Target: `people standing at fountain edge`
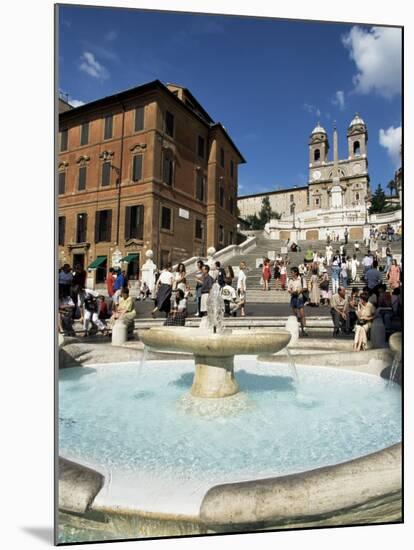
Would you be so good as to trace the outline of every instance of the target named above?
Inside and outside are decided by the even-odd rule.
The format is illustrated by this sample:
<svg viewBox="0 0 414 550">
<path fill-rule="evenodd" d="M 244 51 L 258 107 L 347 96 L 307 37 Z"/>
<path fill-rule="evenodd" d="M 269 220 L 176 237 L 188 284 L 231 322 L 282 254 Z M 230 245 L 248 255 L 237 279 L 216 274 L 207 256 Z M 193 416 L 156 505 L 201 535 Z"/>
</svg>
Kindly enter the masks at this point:
<svg viewBox="0 0 414 550">
<path fill-rule="evenodd" d="M 167 263 L 160 275 L 157 281 L 156 286 L 156 297 L 155 306 L 151 313 L 152 316 L 155 317 L 156 312 L 160 311 L 164 312 L 167 316 L 170 311 L 171 307 L 171 301 L 172 289 L 174 281 L 174 276 L 172 272 L 172 263 Z"/>
<path fill-rule="evenodd" d="M 378 262 L 374 261 L 371 268 L 366 271 L 365 276 L 365 280 L 367 285 L 369 289 L 375 289 L 382 281 L 382 275 L 380 271 L 378 269 Z"/>
<path fill-rule="evenodd" d="M 269 286 L 269 282 L 271 278 L 270 264 L 270 260 L 266 257 L 263 263 L 262 273 L 263 285 L 263 291 L 267 291 L 270 290 Z"/>
<path fill-rule="evenodd" d="M 174 274 L 173 291 L 180 289 L 185 293 L 187 289 L 186 274 L 186 269 L 184 264 L 183 263 L 179 263 Z"/>
<path fill-rule="evenodd" d="M 219 285 L 221 288 L 225 286 L 225 284 L 226 274 L 224 269 L 221 265 L 220 261 L 216 261 L 215 263 L 215 267 L 217 271 L 217 276 L 216 280 Z"/>
<path fill-rule="evenodd" d="M 107 274 L 106 279 L 106 286 L 108 294 L 108 295 L 111 299 L 114 293 L 114 285 L 116 277 L 114 268 L 110 267 Z"/>
<path fill-rule="evenodd" d="M 288 280 L 288 291 L 291 296 L 290 304 L 292 311 L 293 315 L 295 315 L 299 322 L 301 326 L 301 332 L 303 336 L 307 336 L 307 333 L 305 331 L 306 321 L 304 307 L 304 301 L 303 294 L 305 290 L 307 290 L 306 282 L 306 278 L 300 276 L 298 267 L 291 267 L 291 273 L 292 277 Z"/>
<path fill-rule="evenodd" d="M 199 259 L 197 262 L 197 268 L 195 274 L 196 284 L 195 293 L 196 297 L 197 311 L 195 315 L 197 317 L 201 315 L 201 309 L 200 311 L 201 301 L 201 290 L 203 277 L 203 273 L 202 268 L 204 264 L 202 260 Z"/>
<path fill-rule="evenodd" d="M 356 351 L 365 350 L 367 345 L 368 333 L 372 325 L 376 309 L 374 305 L 368 301 L 368 293 L 362 292 L 359 298 L 359 303 L 357 307 L 357 315 L 358 319 L 356 323 L 355 330 L 354 344 L 353 349 Z"/>
<path fill-rule="evenodd" d="M 246 293 L 247 288 L 246 283 L 247 277 L 245 272 L 247 267 L 246 262 L 242 261 L 239 266 L 239 270 L 237 282 L 237 292 L 239 297 L 240 303 L 241 316 L 244 317 L 245 315 Z"/>
<path fill-rule="evenodd" d="M 213 278 L 210 274 L 210 269 L 209 265 L 205 264 L 202 267 L 203 276 L 202 281 L 200 292 L 201 296 L 200 311 L 200 316 L 204 316 L 207 315 L 207 300 L 210 292 L 214 283 L 215 282 Z"/>
<path fill-rule="evenodd" d="M 70 295 L 65 293 L 64 291 L 59 291 L 59 306 L 58 313 L 59 311 L 58 322 L 58 329 L 59 333 L 71 336 L 76 336 L 73 328 L 73 313 L 75 309 L 75 304 L 72 299 Z"/>
<path fill-rule="evenodd" d="M 387 276 L 390 288 L 393 290 L 400 287 L 401 277 L 401 272 L 400 268 L 397 264 L 397 260 L 393 259 L 389 270 Z"/>
<path fill-rule="evenodd" d="M 342 333 L 346 333 L 347 329 L 347 308 L 346 291 L 344 287 L 339 286 L 337 293 L 333 294 L 331 301 L 331 314 L 334 326 L 333 337 L 339 335 L 341 329 Z"/>
<path fill-rule="evenodd" d="M 71 290 L 73 279 L 73 274 L 70 265 L 66 263 L 62 267 L 59 272 L 58 278 L 59 288 L 59 293 L 63 293 L 66 297 L 71 294 Z"/>
</svg>

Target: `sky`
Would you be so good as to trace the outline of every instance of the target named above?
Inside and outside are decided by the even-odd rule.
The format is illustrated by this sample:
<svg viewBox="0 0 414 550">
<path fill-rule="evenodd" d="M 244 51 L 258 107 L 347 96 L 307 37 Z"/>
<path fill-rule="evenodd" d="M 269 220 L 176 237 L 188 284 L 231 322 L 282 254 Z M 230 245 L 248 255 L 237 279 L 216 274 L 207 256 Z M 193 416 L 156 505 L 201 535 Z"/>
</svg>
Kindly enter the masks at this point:
<svg viewBox="0 0 414 550">
<path fill-rule="evenodd" d="M 247 161 L 239 167 L 239 196 L 306 185 L 308 177 L 308 140 L 318 122 L 327 130 L 332 160 L 334 123 L 338 128 L 339 158 L 348 158 L 346 130 L 357 111 L 367 124 L 369 173 L 373 191 L 380 182 L 385 188 L 400 164 L 402 113 L 401 82 L 401 30 L 397 28 L 218 15 L 217 16 L 112 8 L 76 7 L 67 5 L 59 8 L 58 32 L 59 90 L 68 95 L 70 104 L 77 106 L 156 79 L 188 88 L 214 120 L 222 123 Z"/>
</svg>

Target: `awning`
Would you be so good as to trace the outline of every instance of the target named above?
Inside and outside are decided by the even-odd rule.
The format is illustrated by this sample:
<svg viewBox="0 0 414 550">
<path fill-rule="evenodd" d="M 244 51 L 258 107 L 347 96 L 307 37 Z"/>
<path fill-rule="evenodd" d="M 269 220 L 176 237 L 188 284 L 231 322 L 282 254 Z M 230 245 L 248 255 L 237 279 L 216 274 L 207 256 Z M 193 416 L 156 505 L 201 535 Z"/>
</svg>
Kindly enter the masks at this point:
<svg viewBox="0 0 414 550">
<path fill-rule="evenodd" d="M 124 262 L 128 263 L 134 260 L 138 257 L 138 254 L 136 253 L 131 253 L 121 259 L 122 262 Z"/>
<path fill-rule="evenodd" d="M 107 256 L 98 256 L 88 267 L 88 269 L 95 269 L 103 265 L 107 260 Z"/>
</svg>

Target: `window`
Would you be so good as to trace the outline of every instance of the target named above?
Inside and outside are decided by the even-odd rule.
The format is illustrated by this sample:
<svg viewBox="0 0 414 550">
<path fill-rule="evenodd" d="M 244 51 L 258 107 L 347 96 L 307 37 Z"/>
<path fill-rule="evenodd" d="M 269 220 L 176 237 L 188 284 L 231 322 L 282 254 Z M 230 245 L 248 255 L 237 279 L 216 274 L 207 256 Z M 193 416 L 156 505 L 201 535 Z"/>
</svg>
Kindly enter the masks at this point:
<svg viewBox="0 0 414 550">
<path fill-rule="evenodd" d="M 127 240 L 133 238 L 143 240 L 144 220 L 144 205 L 136 205 L 134 206 L 127 206 L 125 210 L 125 239 Z"/>
<path fill-rule="evenodd" d="M 68 147 L 68 129 L 63 129 L 60 134 L 60 151 L 66 151 Z"/>
<path fill-rule="evenodd" d="M 102 186 L 108 186 L 110 185 L 111 175 L 111 163 L 109 162 L 104 162 L 102 166 Z"/>
<path fill-rule="evenodd" d="M 205 180 L 203 175 L 201 171 L 197 171 L 196 182 L 196 198 L 197 200 L 204 201 L 204 194 Z"/>
<path fill-rule="evenodd" d="M 203 239 L 203 224 L 202 220 L 198 219 L 196 219 L 195 222 L 195 238 L 201 240 Z"/>
<path fill-rule="evenodd" d="M 95 217 L 95 242 L 107 242 L 111 241 L 111 226 L 112 210 L 104 210 L 100 211 L 97 211 Z"/>
<path fill-rule="evenodd" d="M 316 162 L 320 160 L 320 151 L 319 149 L 315 149 L 314 154 L 314 161 Z"/>
<path fill-rule="evenodd" d="M 81 243 L 86 242 L 87 238 L 87 215 L 86 213 L 82 213 L 77 215 L 76 236 L 76 241 L 77 243 Z"/>
<path fill-rule="evenodd" d="M 360 143 L 359 141 L 355 141 L 353 144 L 353 149 L 354 155 L 360 155 Z"/>
<path fill-rule="evenodd" d="M 233 160 L 230 160 L 230 175 L 232 179 L 234 176 L 234 164 Z"/>
<path fill-rule="evenodd" d="M 133 158 L 132 173 L 132 180 L 135 182 L 140 181 L 142 178 L 142 156 L 140 153 L 139 155 L 135 155 Z"/>
<path fill-rule="evenodd" d="M 202 158 L 206 157 L 205 156 L 205 141 L 203 137 L 202 136 L 198 136 L 198 156 Z"/>
<path fill-rule="evenodd" d="M 88 144 L 89 138 L 89 123 L 85 123 L 81 125 L 81 129 L 80 144 L 82 146 Z"/>
<path fill-rule="evenodd" d="M 219 203 L 221 207 L 224 207 L 224 188 L 220 186 L 219 191 Z"/>
<path fill-rule="evenodd" d="M 232 197 L 230 197 L 229 202 L 229 209 L 231 214 L 234 214 L 234 202 Z"/>
<path fill-rule="evenodd" d="M 169 136 L 174 137 L 174 118 L 173 114 L 168 111 L 166 111 L 165 120 L 165 131 Z"/>
<path fill-rule="evenodd" d="M 222 148 L 220 148 L 220 164 L 224 169 L 224 149 Z"/>
<path fill-rule="evenodd" d="M 134 131 L 136 132 L 140 131 L 144 129 L 144 108 L 142 105 L 141 107 L 137 107 L 135 110 L 135 118 Z"/>
<path fill-rule="evenodd" d="M 233 242 L 233 233 L 231 230 L 229 233 L 229 245 L 235 244 Z"/>
<path fill-rule="evenodd" d="M 58 220 L 58 244 L 63 246 L 65 243 L 65 231 L 66 219 L 64 216 L 60 216 Z"/>
<path fill-rule="evenodd" d="M 319 206 L 320 201 L 319 198 L 316 198 L 315 201 L 316 206 Z"/>
<path fill-rule="evenodd" d="M 165 150 L 164 154 L 163 163 L 163 182 L 167 184 L 172 186 L 173 184 L 173 155 L 172 151 L 168 149 L 169 150 Z"/>
<path fill-rule="evenodd" d="M 294 202 L 294 195 L 292 194 L 290 194 L 290 201 L 291 203 Z"/>
<path fill-rule="evenodd" d="M 357 192 L 355 196 L 356 201 L 359 201 L 360 197 L 359 193 Z"/>
<path fill-rule="evenodd" d="M 172 228 L 172 212 L 170 208 L 166 207 L 163 206 L 161 210 L 161 229 L 171 230 Z"/>
<path fill-rule="evenodd" d="M 104 139 L 108 139 L 112 138 L 113 134 L 113 115 L 106 115 L 104 121 Z"/>
<path fill-rule="evenodd" d="M 218 237 L 219 243 L 223 243 L 224 241 L 224 229 L 223 225 L 219 225 L 218 232 Z"/>
<path fill-rule="evenodd" d="M 86 166 L 82 166 L 79 168 L 78 181 L 78 190 L 83 190 L 86 188 L 86 184 L 87 168 Z"/>
<path fill-rule="evenodd" d="M 65 186 L 66 176 L 66 172 L 62 171 L 60 172 L 59 173 L 59 180 L 58 185 L 59 183 L 59 195 L 64 194 L 65 192 Z"/>
</svg>

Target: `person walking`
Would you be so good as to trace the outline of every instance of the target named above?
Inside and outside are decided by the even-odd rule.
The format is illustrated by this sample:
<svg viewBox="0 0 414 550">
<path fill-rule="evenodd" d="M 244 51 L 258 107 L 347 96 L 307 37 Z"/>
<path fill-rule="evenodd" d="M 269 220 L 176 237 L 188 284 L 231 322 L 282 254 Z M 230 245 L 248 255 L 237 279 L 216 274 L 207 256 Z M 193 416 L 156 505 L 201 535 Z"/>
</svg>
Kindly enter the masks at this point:
<svg viewBox="0 0 414 550">
<path fill-rule="evenodd" d="M 245 315 L 246 293 L 247 287 L 246 282 L 247 278 L 246 273 L 246 268 L 247 268 L 246 264 L 243 260 L 239 266 L 239 271 L 237 281 L 237 293 L 239 297 L 240 303 L 239 301 L 239 305 L 241 312 L 241 316 L 244 317 Z"/>
<path fill-rule="evenodd" d="M 156 303 L 154 308 L 151 313 L 154 318 L 157 311 L 163 311 L 167 316 L 171 309 L 171 303 L 172 289 L 174 281 L 174 276 L 172 272 L 172 263 L 167 263 L 160 275 L 157 281 L 156 288 Z"/>
<path fill-rule="evenodd" d="M 197 317 L 201 316 L 201 290 L 203 279 L 203 273 L 202 268 L 204 264 L 202 260 L 200 258 L 197 262 L 197 267 L 195 275 L 196 283 L 196 288 L 195 290 L 197 307 L 197 311 L 195 315 Z"/>
<path fill-rule="evenodd" d="M 280 267 L 280 262 L 283 260 L 279 260 L 274 262 L 274 272 L 275 289 L 278 290 L 280 283 L 281 278 Z"/>
<path fill-rule="evenodd" d="M 262 271 L 263 287 L 263 291 L 267 291 L 270 290 L 269 286 L 269 282 L 271 277 L 270 264 L 270 259 L 266 258 L 263 263 Z"/>
<path fill-rule="evenodd" d="M 304 303 L 303 292 L 307 290 L 306 285 L 306 281 L 305 277 L 300 277 L 299 273 L 299 269 L 296 267 L 292 267 L 291 272 L 292 277 L 288 280 L 288 291 L 291 297 L 290 302 L 290 306 L 292 310 L 293 315 L 297 318 L 300 324 L 301 328 L 301 333 L 304 337 L 308 335 L 305 331 L 306 321 L 304 307 Z"/>
<path fill-rule="evenodd" d="M 352 283 L 358 282 L 357 281 L 357 269 L 360 264 L 360 263 L 357 259 L 357 258 L 356 254 L 354 254 L 352 259 L 349 262 L 351 278 Z"/>
<path fill-rule="evenodd" d="M 204 264 L 202 268 L 203 276 L 202 285 L 200 290 L 201 296 L 200 313 L 201 317 L 207 315 L 207 300 L 212 287 L 215 281 L 213 277 L 210 274 L 210 268 L 208 264 Z"/>
<path fill-rule="evenodd" d="M 369 289 L 376 289 L 377 286 L 381 283 L 382 283 L 382 275 L 380 271 L 378 269 L 378 262 L 374 261 L 371 268 L 366 271 L 365 276 L 366 283 Z"/>
<path fill-rule="evenodd" d="M 348 265 L 346 261 L 342 260 L 341 264 L 340 275 L 340 285 L 346 289 L 348 285 Z"/>
<path fill-rule="evenodd" d="M 310 280 L 310 292 L 309 305 L 316 307 L 319 307 L 321 294 L 320 291 L 318 271 L 317 269 L 313 269 L 312 274 Z"/>
<path fill-rule="evenodd" d="M 284 261 L 282 261 L 280 267 L 280 282 L 282 290 L 286 290 L 287 276 L 287 263 Z"/>
<path fill-rule="evenodd" d="M 339 261 L 336 257 L 333 261 L 331 269 L 332 289 L 332 294 L 336 294 L 338 290 L 339 286 L 339 277 L 341 268 L 340 267 Z"/>
<path fill-rule="evenodd" d="M 390 268 L 388 272 L 387 277 L 391 290 L 395 290 L 395 289 L 400 287 L 401 281 L 401 272 L 400 268 L 397 264 L 397 260 L 393 258 Z"/>
<path fill-rule="evenodd" d="M 344 232 L 344 236 L 345 244 L 349 244 L 348 243 L 349 232 L 348 227 L 346 227 Z"/>
<path fill-rule="evenodd" d="M 369 250 L 365 253 L 363 260 L 362 259 L 363 272 L 363 276 L 365 280 L 365 278 L 366 272 L 371 268 L 373 261 L 372 255 L 371 254 Z"/>
<path fill-rule="evenodd" d="M 327 266 L 330 266 L 331 260 L 332 260 L 333 250 L 332 246 L 329 243 L 326 247 L 326 258 Z"/>
</svg>

